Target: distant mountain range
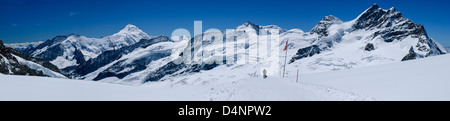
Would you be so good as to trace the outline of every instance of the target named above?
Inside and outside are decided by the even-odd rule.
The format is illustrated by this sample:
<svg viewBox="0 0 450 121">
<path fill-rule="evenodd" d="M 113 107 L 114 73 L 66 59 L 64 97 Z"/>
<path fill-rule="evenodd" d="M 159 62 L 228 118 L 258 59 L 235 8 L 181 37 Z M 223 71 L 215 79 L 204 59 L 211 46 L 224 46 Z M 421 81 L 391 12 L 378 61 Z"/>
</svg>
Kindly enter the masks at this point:
<svg viewBox="0 0 450 121">
<path fill-rule="evenodd" d="M 92 58 L 95 58 L 103 52 L 109 50 L 119 49 L 119 48 L 137 43 L 142 39 L 148 39 L 151 37 L 145 33 L 134 25 L 127 25 L 124 29 L 113 35 L 101 38 L 89 38 L 84 36 L 73 34 L 62 36 L 58 36 L 41 44 L 34 48 L 29 48 L 24 50 L 24 52 L 34 57 L 42 58 L 46 60 L 50 61 L 57 66 L 62 69 L 71 66 L 75 66 L 83 63 Z"/>
<path fill-rule="evenodd" d="M 208 76 L 215 77 L 229 77 L 234 79 L 245 78 L 242 76 L 258 76 L 264 65 L 258 64 L 254 65 L 222 64 L 206 64 L 207 62 L 220 61 L 228 57 L 247 57 L 251 60 L 257 60 L 261 62 L 272 61 L 265 58 L 260 58 L 245 51 L 234 54 L 217 57 L 213 56 L 206 59 L 206 63 L 197 64 L 191 63 L 175 64 L 173 60 L 183 60 L 188 59 L 181 56 L 174 59 L 170 57 L 173 52 L 177 55 L 181 55 L 192 47 L 199 46 L 207 50 L 218 49 L 212 43 L 222 39 L 213 39 L 216 33 L 206 32 L 201 35 L 207 39 L 201 40 L 190 38 L 190 42 L 184 41 L 176 41 L 166 36 L 151 37 L 134 25 L 127 25 L 124 29 L 113 35 L 101 38 L 88 38 L 84 36 L 72 34 L 53 38 L 35 47 L 31 47 L 23 50 L 25 54 L 48 61 L 57 66 L 65 76 L 70 78 L 137 85 L 153 81 L 172 81 L 187 84 L 186 80 L 193 79 L 196 74 L 209 71 L 222 71 Z M 447 50 L 427 34 L 423 25 L 413 23 L 410 19 L 405 18 L 401 13 L 392 8 L 385 10 L 374 4 L 353 20 L 345 22 L 332 15 L 324 17 L 309 33 L 298 29 L 285 30 L 275 25 L 261 26 L 251 22 L 247 22 L 235 28 L 235 30 L 242 30 L 246 33 L 255 32 L 259 35 L 259 30 L 270 29 L 279 29 L 281 42 L 271 47 L 283 49 L 287 40 L 289 40 L 287 52 L 288 62 L 287 70 L 288 74 L 298 69 L 305 73 L 310 73 L 345 69 L 404 61 L 438 55 L 446 54 Z M 240 45 L 236 45 L 236 48 L 259 48 L 258 41 L 249 41 Z M 235 38 L 250 38 L 247 34 L 228 33 L 221 31 L 221 35 L 235 34 Z M 280 49 L 280 60 L 284 60 L 284 52 Z M 193 51 L 193 55 L 201 55 L 203 51 Z M 275 74 L 280 74 L 278 70 L 273 70 Z M 239 72 L 243 75 L 238 75 L 231 72 Z M 191 45 L 193 41 L 197 45 Z M 229 39 L 224 36 L 224 40 Z"/>
<path fill-rule="evenodd" d="M 43 43 L 43 41 L 40 41 L 36 42 L 30 42 L 20 43 L 16 43 L 6 44 L 5 42 L 4 46 L 17 49 L 18 50 L 22 51 L 28 48 L 32 48 L 36 47 L 41 44 Z"/>
</svg>

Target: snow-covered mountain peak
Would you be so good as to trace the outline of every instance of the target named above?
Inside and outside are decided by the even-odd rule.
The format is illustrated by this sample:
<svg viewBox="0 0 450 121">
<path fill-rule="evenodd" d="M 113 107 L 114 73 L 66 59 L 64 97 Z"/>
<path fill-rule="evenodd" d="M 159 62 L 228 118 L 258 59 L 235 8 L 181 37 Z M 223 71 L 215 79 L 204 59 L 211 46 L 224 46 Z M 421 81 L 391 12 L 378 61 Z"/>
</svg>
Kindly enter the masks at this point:
<svg viewBox="0 0 450 121">
<path fill-rule="evenodd" d="M 365 29 L 384 28 L 394 26 L 400 23 L 404 23 L 403 26 L 409 26 L 405 28 L 414 28 L 415 24 L 410 20 L 403 17 L 403 16 L 399 11 L 398 13 L 394 7 L 393 7 L 387 10 L 386 10 L 379 7 L 375 4 L 369 8 L 359 15 L 355 20 L 354 30 L 355 29 Z"/>
<path fill-rule="evenodd" d="M 266 29 L 277 29 L 283 32 L 285 31 L 287 30 L 285 30 L 280 27 L 276 25 L 268 25 L 266 26 L 261 26 L 261 28 Z"/>
<path fill-rule="evenodd" d="M 247 22 L 235 28 L 235 30 L 242 30 L 247 31 L 251 30 L 249 31 L 255 30 L 258 35 L 261 28 L 262 29 L 264 30 L 267 29 L 267 30 L 272 29 L 278 29 L 280 34 L 287 31 L 276 25 L 273 25 L 261 26 L 257 24 L 253 23 L 249 21 L 247 21 Z"/>
<path fill-rule="evenodd" d="M 375 2 L 370 8 L 376 9 L 380 8 Z"/>
<path fill-rule="evenodd" d="M 117 33 L 143 33 L 143 31 L 136 26 L 131 24 L 127 24 L 122 30 Z"/>
<path fill-rule="evenodd" d="M 357 18 L 357 19 L 362 18 L 363 18 L 368 15 L 374 13 L 379 13 L 379 12 L 384 10 L 380 8 L 377 4 L 373 4 L 373 5 L 360 14 Z"/>
<path fill-rule="evenodd" d="M 72 33 L 66 36 L 76 36 L 74 37 L 80 36 L 80 35 Z"/>
<path fill-rule="evenodd" d="M 250 21 L 245 22 L 243 25 L 248 25 L 246 26 L 250 25 L 254 26 L 258 26 L 258 25 Z"/>
<path fill-rule="evenodd" d="M 109 50 L 113 50 L 118 49 L 122 47 L 131 45 L 137 43 L 142 39 L 150 39 L 151 37 L 140 29 L 134 25 L 128 24 L 120 31 L 112 35 L 101 38 L 89 38 L 81 35 L 73 34 L 62 36 L 58 36 L 41 44 L 35 48 L 27 48 L 24 52 L 34 57 L 42 58 L 53 63 L 61 69 L 72 66 L 78 65 L 92 58 L 94 58 L 103 52 Z"/>
<path fill-rule="evenodd" d="M 248 21 L 243 24 L 235 28 L 238 30 L 244 30 L 248 28 L 251 28 L 256 30 L 256 28 L 260 28 L 258 27 L 260 26 L 249 21 Z"/>
<path fill-rule="evenodd" d="M 131 24 L 127 24 L 122 30 L 117 33 L 113 35 L 102 38 L 103 39 L 107 40 L 108 43 L 110 43 L 111 47 L 116 49 L 121 47 L 126 46 L 137 43 L 138 42 L 142 39 L 149 39 L 152 37 L 148 35 L 148 34 L 144 32 L 136 26 Z"/>
<path fill-rule="evenodd" d="M 343 23 L 341 22 L 343 21 L 338 18 L 332 15 L 328 15 L 330 16 L 326 16 L 320 21 L 329 21 L 337 23 Z"/>
<path fill-rule="evenodd" d="M 336 17 L 330 16 L 326 17 L 310 31 L 312 35 L 319 35 L 312 45 L 298 50 L 296 54 L 292 59 L 291 62 L 302 59 L 300 62 L 293 64 L 303 66 L 311 71 L 324 69 L 325 70 L 336 70 L 368 65 L 373 65 L 375 62 L 380 64 L 398 61 L 403 61 L 427 57 L 437 55 L 441 55 L 446 53 L 445 49 L 438 43 L 427 35 L 424 27 L 420 24 L 416 24 L 411 20 L 406 18 L 393 7 L 389 9 L 381 9 L 378 5 L 374 4 L 363 12 L 358 17 L 351 21 L 336 24 L 331 21 Z"/>
<path fill-rule="evenodd" d="M 396 8 L 394 7 L 392 7 L 388 10 L 391 11 L 396 11 Z"/>
<path fill-rule="evenodd" d="M 332 15 L 328 15 L 330 16 L 326 16 L 310 31 L 312 35 L 313 33 L 317 34 L 321 36 L 328 36 L 328 31 L 327 31 L 330 26 L 334 24 L 339 24 L 343 23 L 343 21 L 336 17 Z"/>
<path fill-rule="evenodd" d="M 366 13 L 374 12 L 375 11 L 380 11 L 384 9 L 381 9 L 375 2 L 374 4 L 363 12 L 363 14 Z"/>
</svg>

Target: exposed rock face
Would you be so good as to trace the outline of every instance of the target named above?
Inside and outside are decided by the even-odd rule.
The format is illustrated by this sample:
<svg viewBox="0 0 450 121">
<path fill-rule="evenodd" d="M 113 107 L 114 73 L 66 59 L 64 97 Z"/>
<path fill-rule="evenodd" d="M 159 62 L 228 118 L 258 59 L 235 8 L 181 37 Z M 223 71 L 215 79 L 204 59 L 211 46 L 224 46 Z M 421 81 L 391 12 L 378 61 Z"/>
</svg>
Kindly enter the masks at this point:
<svg viewBox="0 0 450 121">
<path fill-rule="evenodd" d="M 374 4 L 357 18 L 356 22 L 353 26 L 354 30 L 360 30 L 358 29 L 368 30 L 381 29 L 374 33 L 373 37 L 380 36 L 384 39 L 385 42 L 391 42 L 395 40 L 400 40 L 408 36 L 413 35 L 419 36 L 425 34 L 421 32 L 424 30 L 422 25 L 413 23 L 410 19 L 405 18 L 400 12 L 397 12 L 395 8 L 393 8 L 386 10 L 381 9 L 378 5 Z"/>
<path fill-rule="evenodd" d="M 373 44 L 371 43 L 367 43 L 366 47 L 365 45 L 365 50 L 367 51 L 371 51 L 376 49 L 375 48 Z"/>
<path fill-rule="evenodd" d="M 2 40 L 0 40 L 0 73 L 6 74 L 17 75 L 21 75 L 40 76 L 46 76 L 48 75 L 44 75 L 42 71 L 40 71 L 34 70 L 29 67 L 26 65 L 21 64 L 11 53 L 12 49 L 13 50 L 15 49 L 5 47 Z M 16 53 L 20 51 L 15 50 Z"/>
<path fill-rule="evenodd" d="M 412 49 L 406 57 L 411 57 L 411 51 L 415 54 L 414 58 L 408 58 L 411 59 L 422 58 L 430 56 L 439 55 L 447 53 L 444 47 L 439 44 L 428 36 L 423 25 L 413 23 L 411 20 L 406 18 L 394 8 L 386 10 L 380 8 L 378 5 L 374 4 L 355 19 L 348 22 L 343 22 L 333 16 L 326 16 L 311 30 L 311 34 L 318 34 L 319 36 L 313 45 L 299 49 L 298 53 L 292 58 L 290 62 L 310 56 L 316 55 L 324 51 L 329 50 L 342 41 L 343 37 L 349 34 L 352 36 L 359 36 L 359 39 L 350 41 L 361 41 L 368 44 L 364 46 L 364 51 L 374 51 L 376 45 L 372 41 L 382 41 L 387 43 L 391 43 L 394 41 L 400 41 L 400 43 L 410 44 L 411 41 L 417 41 L 417 44 L 410 45 Z M 334 29 L 329 27 L 334 26 Z M 356 35 L 352 32 L 358 33 Z M 346 26 L 352 26 L 349 28 Z"/>
<path fill-rule="evenodd" d="M 60 71 L 58 67 L 47 61 L 43 59 L 31 57 L 20 51 L 12 48 L 7 48 L 10 53 L 20 57 L 28 61 L 30 61 L 38 64 L 55 72 L 61 73 L 60 72 Z"/>
<path fill-rule="evenodd" d="M 302 59 L 303 58 L 312 56 L 316 54 L 320 54 L 321 49 L 316 45 L 312 45 L 314 46 L 311 46 L 304 48 L 298 50 L 295 56 L 291 59 L 289 63 L 291 63 L 295 61 L 296 60 Z"/>
<path fill-rule="evenodd" d="M 331 25 L 336 24 L 340 24 L 344 22 L 342 21 L 338 18 L 334 16 L 330 15 L 331 16 L 325 16 L 311 31 L 311 33 L 315 33 L 320 35 L 321 36 L 328 36 L 328 29 Z"/>
<path fill-rule="evenodd" d="M 86 62 L 86 61 L 83 54 L 79 49 L 75 49 L 74 54 L 74 55 L 73 59 L 77 61 L 76 62 L 77 64 L 81 64 L 85 62 Z"/>
<path fill-rule="evenodd" d="M 411 48 L 408 54 L 404 57 L 403 57 L 402 61 L 404 61 L 416 59 L 416 55 L 417 56 L 412 47 Z"/>
</svg>

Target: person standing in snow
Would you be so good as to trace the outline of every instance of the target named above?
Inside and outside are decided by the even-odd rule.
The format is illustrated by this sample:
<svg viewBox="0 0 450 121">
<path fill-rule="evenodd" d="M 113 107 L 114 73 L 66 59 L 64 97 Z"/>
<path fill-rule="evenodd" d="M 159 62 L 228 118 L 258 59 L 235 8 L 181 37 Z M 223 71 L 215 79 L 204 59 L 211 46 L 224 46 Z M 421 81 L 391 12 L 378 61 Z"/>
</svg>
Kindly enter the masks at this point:
<svg viewBox="0 0 450 121">
<path fill-rule="evenodd" d="M 263 77 L 264 79 L 267 78 L 266 72 L 267 74 L 266 69 L 264 69 L 263 72 Z"/>
</svg>

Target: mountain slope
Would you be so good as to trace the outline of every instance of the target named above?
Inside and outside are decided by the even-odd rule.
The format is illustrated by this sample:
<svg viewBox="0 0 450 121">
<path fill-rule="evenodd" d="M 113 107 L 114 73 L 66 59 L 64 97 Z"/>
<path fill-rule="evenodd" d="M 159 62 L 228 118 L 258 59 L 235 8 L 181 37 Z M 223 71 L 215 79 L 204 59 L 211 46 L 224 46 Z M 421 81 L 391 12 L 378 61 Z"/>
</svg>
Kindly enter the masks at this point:
<svg viewBox="0 0 450 121">
<path fill-rule="evenodd" d="M 388 10 L 381 9 L 375 3 L 355 19 L 347 22 L 341 22 L 335 17 L 330 20 L 326 17 L 309 33 L 321 36 L 311 45 L 307 47 L 299 49 L 290 61 L 290 64 L 300 67 L 300 69 L 310 72 L 317 72 L 333 70 L 347 69 L 357 67 L 375 65 L 408 60 L 444 54 L 448 52 L 439 44 L 428 36 L 423 25 L 415 24 L 409 19 L 404 18 L 401 13 L 392 8 Z M 320 25 L 320 34 L 315 28 Z M 321 22 L 323 21 L 335 21 L 333 22 Z M 330 23 L 324 26 L 323 23 Z"/>
<path fill-rule="evenodd" d="M 260 60 L 257 64 L 242 66 L 227 63 L 227 67 L 220 70 L 247 70 L 243 77 L 239 76 L 235 76 L 237 78 L 242 78 L 248 75 L 260 75 L 261 70 L 269 67 L 264 67 L 264 62 L 276 61 L 259 57 L 248 52 L 248 48 L 259 48 L 258 41 L 250 40 L 247 33 L 256 32 L 259 36 L 259 30 L 266 28 L 275 28 L 280 30 L 280 44 L 270 48 L 284 48 L 284 43 L 289 39 L 287 58 L 290 58 L 288 70 L 296 68 L 305 73 L 312 73 L 337 70 L 376 65 L 402 61 L 419 58 L 444 54 L 446 53 L 442 46 L 428 36 L 423 26 L 415 24 L 410 20 L 405 18 L 393 8 L 386 10 L 381 9 L 377 5 L 373 5 L 354 20 L 346 22 L 342 22 L 339 18 L 332 16 L 326 16 L 310 32 L 306 33 L 300 30 L 284 30 L 276 26 L 260 26 L 251 22 L 247 22 L 239 26 L 234 30 L 243 30 L 245 33 L 226 33 L 222 31 L 223 37 L 227 34 L 233 34 L 238 36 L 234 40 L 241 38 L 248 40 L 247 45 L 235 45 L 238 49 L 245 48 L 245 51 L 241 51 L 235 54 L 225 55 L 226 58 L 233 57 L 245 57 L 251 60 Z M 218 59 L 222 61 L 222 57 L 207 57 L 212 58 L 201 64 L 179 64 L 169 63 L 150 74 L 146 81 L 171 80 L 189 80 L 191 73 L 204 73 L 221 65 L 209 65 L 204 63 L 212 62 Z M 206 45 L 204 40 L 190 40 L 201 44 L 203 50 L 212 50 L 217 49 L 217 45 L 210 44 L 217 40 L 208 40 L 214 34 L 206 32 L 201 35 L 208 41 Z M 284 52 L 280 49 L 279 60 L 284 60 Z M 279 69 L 273 71 L 272 74 L 279 75 L 283 72 Z M 197 51 L 192 55 L 202 55 L 202 51 Z M 278 61 L 278 67 L 282 67 L 283 63 Z M 201 45 L 188 45 L 188 47 L 195 47 Z M 223 76 L 234 76 L 231 74 Z M 218 50 L 225 50 L 219 47 Z M 186 58 L 181 58 L 181 60 L 186 60 Z M 277 51 L 276 49 L 270 51 Z"/>
<path fill-rule="evenodd" d="M 19 51 L 12 48 L 8 48 L 4 46 L 2 41 L 0 39 L 0 73 L 6 74 L 17 75 L 41 76 L 48 76 L 53 77 L 64 78 L 66 77 L 59 73 L 60 72 L 58 68 L 54 65 L 47 61 L 42 60 L 42 59 L 30 57 L 23 53 Z"/>
<path fill-rule="evenodd" d="M 118 49 L 122 47 L 134 44 L 138 42 L 142 39 L 148 39 L 151 37 L 137 27 L 129 24 L 119 32 L 110 36 L 105 37 L 101 38 L 88 38 L 83 36 L 72 34 L 64 36 L 58 36 L 41 44 L 35 48 L 29 48 L 23 51 L 34 57 L 42 58 L 48 61 L 50 61 L 61 69 L 72 66 L 75 66 L 81 64 L 90 59 L 96 57 L 104 51 Z"/>
<path fill-rule="evenodd" d="M 78 66 L 73 67 L 73 69 L 64 69 L 65 73 L 72 74 L 72 77 L 90 80 L 101 80 L 110 77 L 121 79 L 128 77 L 132 74 L 151 68 L 148 64 L 158 63 L 160 59 L 170 56 L 172 47 L 174 46 L 174 42 L 165 36 L 161 36 L 150 39 L 143 39 L 139 42 L 130 46 L 126 46 L 116 50 L 112 50 L 106 51 L 101 54 L 97 57 L 93 58 L 82 64 Z M 164 65 L 165 63 L 161 64 L 155 64 L 158 65 Z M 138 82 L 141 80 L 136 80 L 134 81 Z"/>
<path fill-rule="evenodd" d="M 188 73 L 197 72 L 201 70 L 207 70 L 212 69 L 218 64 L 174 64 L 169 56 L 179 54 L 171 54 L 173 53 L 178 53 L 172 50 L 177 50 L 184 51 L 188 45 L 188 38 L 184 41 L 174 41 L 165 36 L 161 36 L 150 39 L 142 39 L 140 42 L 114 50 L 105 51 L 95 58 L 93 58 L 80 65 L 63 69 L 63 73 L 70 74 L 71 78 L 118 83 L 133 84 L 140 84 L 151 81 L 157 81 L 166 76 L 176 73 Z M 287 32 L 284 30 L 279 27 L 273 25 L 267 26 L 260 26 L 250 22 L 247 22 L 236 28 L 236 30 L 261 29 L 277 28 L 282 32 Z M 208 40 L 211 41 L 207 43 L 199 42 L 203 40 L 197 40 L 191 39 L 191 41 L 196 41 L 196 46 L 202 46 L 199 44 L 205 44 L 203 49 L 211 49 L 215 40 Z M 300 33 L 303 34 L 303 31 L 295 30 L 289 31 L 289 35 L 296 35 Z M 212 33 L 205 33 L 205 38 L 210 37 Z M 197 55 L 203 51 L 197 51 L 193 52 Z M 253 41 L 251 45 L 257 45 Z M 246 35 L 238 35 L 242 37 Z M 225 34 L 223 31 L 221 34 Z M 185 59 L 184 57 L 179 59 Z M 184 54 L 179 52 L 178 52 L 180 54 Z"/>
<path fill-rule="evenodd" d="M 304 32 L 298 29 L 286 30 L 274 25 L 262 26 L 250 22 L 246 22 L 233 30 L 244 32 L 236 32 L 228 33 L 224 31 L 216 32 L 206 32 L 202 34 L 203 38 L 199 37 L 192 38 L 190 43 L 187 44 L 182 54 L 186 53 L 194 47 L 202 47 L 203 50 L 219 50 L 215 52 L 226 54 L 222 55 L 205 56 L 206 51 L 192 50 L 192 56 L 180 57 L 174 61 L 168 62 L 164 65 L 160 65 L 138 78 L 131 78 L 135 82 L 170 81 L 177 81 L 190 80 L 191 76 L 200 73 L 216 70 L 216 68 L 227 65 L 220 70 L 246 70 L 245 74 L 238 76 L 230 74 L 223 76 L 233 76 L 237 79 L 248 77 L 248 75 L 256 76 L 260 75 L 262 69 L 270 68 L 263 63 L 270 62 L 279 62 L 275 66 L 276 70 L 271 70 L 270 74 L 281 75 L 281 68 L 283 64 L 280 60 L 284 60 L 284 53 L 281 49 L 285 46 L 285 42 L 289 39 L 287 58 L 290 58 L 288 70 L 296 68 L 305 73 L 312 73 L 355 68 L 396 62 L 445 54 L 446 52 L 441 45 L 428 36 L 423 25 L 419 25 L 414 23 L 410 20 L 403 17 L 401 13 L 392 8 L 388 10 L 384 10 L 375 5 L 373 5 L 352 21 L 344 22 L 338 18 L 331 15 L 325 17 L 309 32 Z M 261 48 L 258 39 L 264 39 L 264 37 L 252 38 L 251 33 L 258 35 L 265 29 L 278 29 L 280 33 L 280 39 L 279 43 L 271 46 L 271 52 L 279 51 L 279 61 L 273 60 L 275 58 L 265 58 L 249 53 L 250 49 Z M 223 37 L 223 40 L 231 41 L 247 41 L 244 43 L 237 43 L 237 45 L 228 44 L 224 41 L 229 46 L 234 46 L 238 49 L 245 49 L 236 53 L 228 53 L 216 42 L 223 43 L 218 37 Z M 243 66 L 239 64 L 230 63 L 224 64 L 219 64 L 215 63 L 224 59 L 235 57 L 239 57 L 246 58 L 246 62 L 254 60 L 258 62 Z M 194 58 L 201 57 L 193 61 L 194 63 L 188 63 L 175 64 L 175 61 L 190 60 L 193 55 Z M 234 38 L 226 38 L 228 34 L 234 36 Z M 200 60 L 204 61 L 201 63 L 195 63 Z"/>
<path fill-rule="evenodd" d="M 259 46 L 258 38 L 253 36 L 249 36 L 250 34 L 257 35 L 263 35 L 259 32 L 270 33 L 269 29 L 276 29 L 280 34 L 281 39 L 285 39 L 288 37 L 293 37 L 292 39 L 300 41 L 296 44 L 292 44 L 291 46 L 300 46 L 305 43 L 310 43 L 314 39 L 304 40 L 298 40 L 297 36 L 302 36 L 304 32 L 297 29 L 287 31 L 275 25 L 261 26 L 248 21 L 245 23 L 235 28 L 233 32 L 229 31 L 214 31 L 206 32 L 191 39 L 189 43 L 183 45 L 181 50 L 180 56 L 189 53 L 192 55 L 185 56 L 181 56 L 163 66 L 156 69 L 144 78 L 144 82 L 171 80 L 177 76 L 188 78 L 190 74 L 204 71 L 215 70 L 216 67 L 223 65 L 227 65 L 231 68 L 235 65 L 239 65 L 239 61 L 246 61 L 243 63 L 249 62 L 250 60 L 254 61 L 258 60 L 261 62 L 267 62 L 275 58 L 266 58 L 258 57 L 256 53 L 250 54 L 246 51 L 250 48 L 256 50 Z M 226 46 L 233 47 L 237 50 L 235 53 L 231 52 L 227 52 Z M 275 48 L 276 51 L 283 41 L 279 43 L 271 44 L 271 48 Z M 201 46 L 202 50 L 196 49 L 191 50 L 190 48 L 196 48 Z M 177 61 L 185 61 L 182 63 L 176 65 Z M 225 59 L 229 61 L 226 63 L 222 63 Z M 208 54 L 210 53 L 222 53 L 220 54 Z M 240 41 L 242 42 L 233 43 L 236 41 Z M 225 46 L 219 45 L 224 43 Z M 175 55 L 180 55 L 176 53 Z"/>
</svg>

